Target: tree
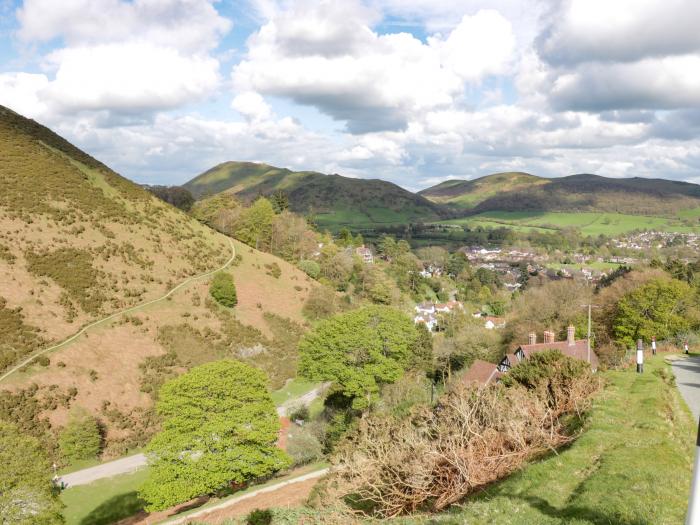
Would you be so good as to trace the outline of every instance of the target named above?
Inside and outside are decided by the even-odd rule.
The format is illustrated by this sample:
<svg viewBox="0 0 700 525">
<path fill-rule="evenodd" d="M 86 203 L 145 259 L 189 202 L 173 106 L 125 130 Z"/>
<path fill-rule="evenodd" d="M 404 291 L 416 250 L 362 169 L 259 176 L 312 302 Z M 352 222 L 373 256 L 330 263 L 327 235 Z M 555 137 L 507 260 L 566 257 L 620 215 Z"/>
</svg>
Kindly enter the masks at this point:
<svg viewBox="0 0 700 525">
<path fill-rule="evenodd" d="M 320 286 L 313 287 L 302 309 L 303 314 L 311 320 L 316 320 L 329 317 L 337 312 L 337 299 L 336 292 L 326 286 Z"/>
<path fill-rule="evenodd" d="M 210 284 L 210 295 L 220 304 L 227 307 L 234 307 L 237 303 L 237 294 L 235 284 L 231 275 L 228 273 L 222 271 L 215 274 Z"/>
<path fill-rule="evenodd" d="M 92 416 L 84 412 L 73 415 L 68 423 L 61 432 L 59 436 L 59 446 L 62 456 L 70 462 L 87 459 L 93 459 L 99 454 L 102 442 L 102 438 L 99 426 L 97 420 Z"/>
<path fill-rule="evenodd" d="M 646 341 L 650 341 L 652 336 L 662 339 L 670 338 L 679 333 L 697 325 L 698 321 L 697 309 L 690 302 L 688 298 L 692 296 L 690 287 L 685 283 L 675 280 L 655 279 L 623 296 L 617 306 L 617 312 L 613 326 L 613 331 L 617 340 L 628 347 L 634 346 L 636 339 L 641 338 Z"/>
<path fill-rule="evenodd" d="M 377 398 L 380 384 L 395 382 L 413 362 L 417 351 L 418 335 L 413 322 L 401 312 L 386 306 L 370 306 L 336 316 L 320 323 L 314 330 L 306 334 L 299 344 L 300 359 L 299 366 L 300 374 L 312 380 L 334 381 L 346 397 L 353 398 L 352 405 L 355 409 L 367 409 Z"/>
<path fill-rule="evenodd" d="M 267 379 L 262 371 L 237 361 L 225 360 L 201 365 L 166 383 L 161 389 L 156 406 L 157 411 L 163 418 L 163 430 L 152 439 L 147 448 L 150 468 L 149 476 L 139 493 L 147 502 L 147 511 L 159 510 L 224 488 L 232 483 L 241 484 L 270 474 L 289 465 L 290 461 L 284 452 L 276 446 L 279 422 L 273 401 L 266 387 Z"/>
<path fill-rule="evenodd" d="M 12 424 L 0 421 L 0 463 L 1 467 L 0 484 L 0 523 L 16 525 L 44 524 L 48 525 L 64 523 L 60 513 L 62 507 L 51 484 L 51 466 L 38 441 L 34 438 L 24 435 Z"/>
<path fill-rule="evenodd" d="M 278 189 L 270 198 L 275 213 L 279 214 L 289 209 L 289 201 L 288 197 L 286 193 Z"/>
<path fill-rule="evenodd" d="M 235 234 L 242 241 L 258 249 L 268 249 L 271 241 L 272 227 L 275 212 L 272 203 L 264 197 L 259 197 L 251 206 L 242 213 L 240 220 L 240 224 L 237 228 Z"/>
</svg>

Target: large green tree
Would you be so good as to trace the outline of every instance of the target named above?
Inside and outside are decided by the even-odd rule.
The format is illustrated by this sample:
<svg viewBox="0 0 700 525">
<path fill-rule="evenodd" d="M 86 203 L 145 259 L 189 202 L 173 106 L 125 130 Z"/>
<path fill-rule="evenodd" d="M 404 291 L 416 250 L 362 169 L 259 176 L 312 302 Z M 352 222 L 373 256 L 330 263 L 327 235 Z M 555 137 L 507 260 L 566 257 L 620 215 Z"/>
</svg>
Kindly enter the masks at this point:
<svg viewBox="0 0 700 525">
<path fill-rule="evenodd" d="M 696 327 L 698 323 L 698 312 L 693 300 L 693 294 L 691 288 L 685 283 L 677 280 L 665 279 L 654 279 L 623 296 L 617 306 L 617 311 L 613 325 L 614 334 L 616 339 L 627 347 L 633 346 L 639 337 L 648 342 L 653 335 L 659 339 L 664 339 L 672 337 L 678 333 Z"/>
<path fill-rule="evenodd" d="M 63 428 L 59 436 L 59 445 L 62 457 L 70 461 L 89 459 L 93 459 L 99 454 L 102 442 L 102 438 L 99 426 L 97 421 L 94 417 L 83 411 L 81 411 L 73 414 L 67 425 Z"/>
<path fill-rule="evenodd" d="M 260 197 L 248 208 L 242 213 L 239 225 L 236 229 L 235 234 L 237 238 L 250 245 L 258 249 L 268 250 L 270 246 L 272 234 L 272 227 L 275 214 L 274 208 L 271 202 L 264 197 Z"/>
<path fill-rule="evenodd" d="M 280 427 L 275 407 L 266 386 L 267 380 L 264 372 L 237 361 L 225 360 L 201 365 L 163 385 L 156 408 L 163 419 L 163 430 L 152 439 L 147 448 L 150 468 L 149 476 L 139 492 L 147 502 L 147 511 L 159 510 L 221 489 L 232 483 L 238 484 L 270 474 L 289 465 L 289 458 L 275 445 Z"/>
<path fill-rule="evenodd" d="M 51 484 L 51 466 L 38 441 L 34 438 L 21 434 L 15 426 L 0 420 L 0 525 L 60 524 L 64 523 L 60 511 L 62 507 Z"/>
<path fill-rule="evenodd" d="M 320 323 L 302 339 L 299 346 L 300 356 L 299 370 L 300 374 L 313 380 L 332 381 L 341 389 L 344 395 L 353 399 L 353 408 L 360 409 L 368 408 L 376 399 L 381 384 L 394 382 L 401 377 L 406 369 L 415 364 L 423 349 L 419 342 L 418 333 L 411 319 L 395 309 L 383 306 L 370 306 L 332 317 Z"/>
</svg>

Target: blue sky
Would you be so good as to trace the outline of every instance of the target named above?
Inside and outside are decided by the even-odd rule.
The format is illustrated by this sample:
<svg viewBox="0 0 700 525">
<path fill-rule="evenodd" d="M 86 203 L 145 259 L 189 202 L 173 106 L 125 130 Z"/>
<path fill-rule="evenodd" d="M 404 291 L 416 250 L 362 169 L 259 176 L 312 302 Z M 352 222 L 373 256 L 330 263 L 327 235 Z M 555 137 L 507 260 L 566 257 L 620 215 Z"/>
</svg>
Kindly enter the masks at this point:
<svg viewBox="0 0 700 525">
<path fill-rule="evenodd" d="M 419 189 L 449 178 L 472 178 L 499 171 L 518 170 L 552 177 L 584 172 L 616 177 L 632 176 L 659 177 L 700 182 L 700 3 L 695 0 L 451 0 L 221 0 L 0 0 L 0 103 L 45 124 L 130 178 L 143 183 L 179 184 L 223 160 L 251 160 L 292 168 L 390 180 L 410 189 Z"/>
</svg>

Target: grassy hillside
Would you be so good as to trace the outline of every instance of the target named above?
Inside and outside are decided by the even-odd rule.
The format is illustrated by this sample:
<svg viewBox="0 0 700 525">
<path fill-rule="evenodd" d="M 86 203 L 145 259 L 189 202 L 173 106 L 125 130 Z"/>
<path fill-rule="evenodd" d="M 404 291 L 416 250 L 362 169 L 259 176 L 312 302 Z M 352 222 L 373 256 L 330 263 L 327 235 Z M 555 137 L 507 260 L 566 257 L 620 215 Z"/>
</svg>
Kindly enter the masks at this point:
<svg viewBox="0 0 700 525">
<path fill-rule="evenodd" d="M 473 213 L 494 212 L 602 212 L 654 216 L 678 216 L 679 210 L 687 210 L 700 207 L 700 185 L 662 179 L 635 178 L 617 179 L 588 174 L 582 174 L 550 179 L 542 178 L 523 173 L 501 173 L 480 178 L 473 181 L 451 181 L 423 190 L 420 194 L 435 202 L 447 204 L 459 209 Z"/>
<path fill-rule="evenodd" d="M 449 180 L 422 191 L 418 193 L 434 202 L 450 205 L 464 210 L 473 208 L 485 200 L 500 194 L 512 191 L 521 191 L 530 187 L 545 184 L 549 181 L 537 176 L 521 172 L 505 172 L 485 176 L 472 180 Z"/>
<path fill-rule="evenodd" d="M 205 172 L 184 185 L 189 190 L 198 198 L 214 195 L 223 191 L 231 192 L 244 200 L 251 201 L 259 195 L 269 195 L 282 190 L 288 197 L 292 211 L 313 215 L 316 222 L 323 227 L 335 228 L 342 225 L 365 226 L 377 224 L 399 224 L 420 221 L 431 221 L 447 215 L 442 207 L 389 182 L 379 180 L 357 179 L 334 175 L 326 175 L 315 172 L 296 172 L 263 164 L 244 162 L 225 162 Z"/>
<path fill-rule="evenodd" d="M 64 340 L 88 324 L 122 310 L 155 300 L 183 281 L 222 266 L 232 255 L 230 240 L 156 198 L 42 126 L 0 106 L 0 334 L 0 370 L 8 369 L 25 357 Z M 235 242 L 237 258 L 229 269 L 238 287 L 239 306 L 232 310 L 219 307 L 208 298 L 209 277 L 193 280 L 168 297 L 105 322 L 0 382 L 0 417 L 14 420 L 26 431 L 48 441 L 66 421 L 70 412 L 80 407 L 96 415 L 106 428 L 107 455 L 117 455 L 144 442 L 158 426 L 151 409 L 158 385 L 168 377 L 207 360 L 238 356 L 268 370 L 274 387 L 295 373 L 295 340 L 304 330 L 301 309 L 311 285 L 307 276 L 285 262 Z M 282 273 L 276 279 L 268 269 L 275 262 Z"/>
<path fill-rule="evenodd" d="M 576 227 L 584 235 L 596 236 L 602 234 L 610 236 L 618 235 L 637 230 L 651 230 L 683 233 L 700 232 L 700 225 L 693 213 L 699 208 L 685 210 L 676 218 L 657 216 L 643 216 L 627 214 L 599 212 L 581 212 L 575 213 L 527 211 L 518 212 L 510 211 L 495 211 L 485 212 L 458 219 L 443 221 L 448 224 L 456 224 L 474 227 L 494 228 L 505 227 L 519 231 L 535 230 L 543 232 Z"/>
</svg>

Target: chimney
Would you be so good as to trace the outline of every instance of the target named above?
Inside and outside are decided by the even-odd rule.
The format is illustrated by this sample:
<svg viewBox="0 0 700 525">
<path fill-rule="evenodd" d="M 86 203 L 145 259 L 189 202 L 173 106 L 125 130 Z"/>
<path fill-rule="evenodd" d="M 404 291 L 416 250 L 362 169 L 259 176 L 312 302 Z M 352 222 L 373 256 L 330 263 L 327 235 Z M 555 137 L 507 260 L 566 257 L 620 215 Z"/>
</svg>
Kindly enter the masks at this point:
<svg viewBox="0 0 700 525">
<path fill-rule="evenodd" d="M 537 344 L 536 343 L 537 338 L 535 332 L 530 332 L 528 335 L 528 344 L 531 345 Z"/>
<path fill-rule="evenodd" d="M 554 333 L 550 331 L 545 331 L 543 335 L 544 335 L 544 343 L 553 343 L 554 341 Z"/>
<path fill-rule="evenodd" d="M 567 329 L 567 340 L 568 346 L 573 346 L 575 343 L 575 328 L 573 325 L 569 325 Z"/>
</svg>

